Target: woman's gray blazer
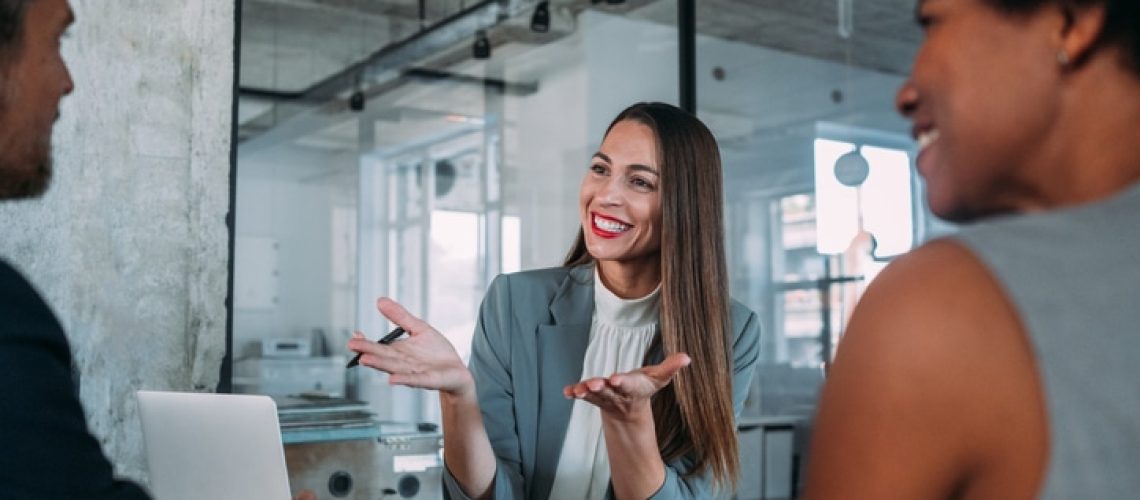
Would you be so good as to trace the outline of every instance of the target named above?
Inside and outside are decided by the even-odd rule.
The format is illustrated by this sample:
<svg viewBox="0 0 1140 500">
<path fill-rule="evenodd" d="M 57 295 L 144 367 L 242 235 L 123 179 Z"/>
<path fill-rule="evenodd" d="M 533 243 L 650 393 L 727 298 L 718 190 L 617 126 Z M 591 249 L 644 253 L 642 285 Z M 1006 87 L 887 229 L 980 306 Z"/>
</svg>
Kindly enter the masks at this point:
<svg viewBox="0 0 1140 500">
<path fill-rule="evenodd" d="M 564 397 L 562 391 L 565 386 L 580 380 L 594 310 L 593 265 L 571 268 L 551 268 L 498 276 L 492 283 L 483 301 L 473 340 L 470 368 L 474 376 L 485 427 L 497 459 L 492 499 L 500 500 L 531 499 L 544 500 L 549 497 L 571 413 L 572 401 Z M 731 322 L 734 332 L 733 400 L 736 416 L 740 415 L 759 353 L 759 322 L 755 313 L 733 300 L 731 307 Z M 665 483 L 652 499 L 710 498 L 712 494 L 709 474 L 688 478 L 682 478 L 693 462 L 684 457 L 667 464 Z M 467 498 L 445 467 L 444 476 L 445 498 Z M 659 351 L 653 357 L 658 362 L 662 357 Z"/>
</svg>

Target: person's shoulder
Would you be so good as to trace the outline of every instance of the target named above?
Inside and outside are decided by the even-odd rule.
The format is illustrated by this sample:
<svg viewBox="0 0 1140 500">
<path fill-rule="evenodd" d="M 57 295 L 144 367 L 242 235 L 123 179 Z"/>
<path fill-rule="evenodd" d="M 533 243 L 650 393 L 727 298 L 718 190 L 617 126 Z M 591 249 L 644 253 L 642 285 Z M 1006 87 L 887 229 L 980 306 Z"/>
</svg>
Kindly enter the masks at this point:
<svg viewBox="0 0 1140 500">
<path fill-rule="evenodd" d="M 911 285 L 916 281 L 928 279 L 948 279 L 946 285 L 959 286 L 987 279 L 988 273 L 977 257 L 963 244 L 952 237 L 933 240 L 897 258 L 876 277 L 875 282 L 890 286 Z"/>
<path fill-rule="evenodd" d="M 25 335 L 33 334 L 41 336 L 50 333 L 52 337 L 62 337 L 61 328 L 53 313 L 32 284 L 16 269 L 4 259 L 0 259 L 0 331 L 11 332 L 19 332 Z"/>
<path fill-rule="evenodd" d="M 1040 395 L 1032 352 L 1022 329 L 1020 320 L 998 282 L 971 251 L 954 240 L 936 240 L 896 260 L 876 277 L 859 301 L 842 338 L 821 399 L 812 452 L 819 474 L 838 474 L 850 452 L 870 457 L 868 464 L 876 474 L 830 485 L 814 483 L 817 492 L 859 485 L 886 489 L 862 491 L 870 496 L 887 490 L 912 493 L 904 496 L 927 497 L 943 495 L 975 467 L 1011 449 L 1035 451 L 1040 411 Z M 997 422 L 1017 421 L 1032 433 L 1010 433 Z"/>
<path fill-rule="evenodd" d="M 552 267 L 526 270 L 501 274 L 499 279 L 507 279 L 513 284 L 522 284 L 560 283 L 565 279 L 570 276 L 572 272 L 579 268 L 574 268 L 562 266 Z"/>
<path fill-rule="evenodd" d="M 730 297 L 729 310 L 730 318 L 734 320 L 742 319 L 746 319 L 756 314 L 753 310 L 738 300 Z"/>
<path fill-rule="evenodd" d="M 17 270 L 0 258 L 0 356 L 3 360 L 0 365 L 13 363 L 12 357 L 25 359 L 29 349 L 48 354 L 65 366 L 71 366 L 71 356 L 69 344 L 60 323 L 50 308 L 28 280 Z"/>
<path fill-rule="evenodd" d="M 729 313 L 730 325 L 735 336 L 738 340 L 742 335 L 759 335 L 759 317 L 756 312 L 736 299 L 730 298 Z"/>
<path fill-rule="evenodd" d="M 527 270 L 502 274 L 497 277 L 492 284 L 492 287 L 509 287 L 516 294 L 520 293 L 528 295 L 551 295 L 557 292 L 569 279 L 579 284 L 591 284 L 593 277 L 592 266 L 584 266 L 568 267 L 562 266 Z"/>
<path fill-rule="evenodd" d="M 854 312 L 845 341 L 863 343 L 885 344 L 874 349 L 878 356 L 887 356 L 899 349 L 912 353 L 915 348 L 924 347 L 949 354 L 948 345 L 980 340 L 971 336 L 990 329 L 998 318 L 1008 319 L 1012 311 L 999 285 L 981 261 L 966 247 L 951 239 L 939 239 L 924 245 L 897 259 L 884 269 L 867 288 Z"/>
<path fill-rule="evenodd" d="M 583 266 L 578 267 L 555 267 L 535 269 L 501 274 L 496 277 L 489 286 L 487 293 L 488 297 L 498 300 L 531 302 L 536 301 L 546 303 L 560 291 L 568 280 L 581 281 L 589 284 L 593 274 Z"/>
<path fill-rule="evenodd" d="M 7 291 L 16 290 L 21 291 L 32 288 L 25 277 L 4 259 L 0 257 L 0 290 Z"/>
</svg>

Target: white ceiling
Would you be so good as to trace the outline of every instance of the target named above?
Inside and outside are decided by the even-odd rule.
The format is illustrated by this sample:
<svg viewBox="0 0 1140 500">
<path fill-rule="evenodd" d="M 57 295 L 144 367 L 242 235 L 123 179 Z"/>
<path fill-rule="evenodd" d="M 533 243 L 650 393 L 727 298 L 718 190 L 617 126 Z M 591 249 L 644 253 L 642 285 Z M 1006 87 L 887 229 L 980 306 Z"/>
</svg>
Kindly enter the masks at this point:
<svg viewBox="0 0 1140 500">
<path fill-rule="evenodd" d="M 766 49 L 745 60 L 698 49 L 699 109 L 724 146 L 727 175 L 777 175 L 781 166 L 803 163 L 803 149 L 786 145 L 810 139 L 816 122 L 827 121 L 903 134 L 906 124 L 893 113 L 891 99 L 895 85 L 907 71 L 921 34 L 913 22 L 912 0 L 854 0 L 854 35 L 847 39 L 838 36 L 836 0 L 698 0 L 698 34 Z M 382 46 L 415 33 L 420 27 L 418 0 L 245 0 L 243 4 L 241 86 L 296 92 L 366 57 Z M 626 5 L 590 7 L 589 0 L 553 0 L 554 26 L 551 34 L 539 35 L 528 30 L 530 10 L 490 31 L 495 56 L 488 63 L 471 59 L 467 40 L 416 64 L 479 77 L 498 74 L 517 82 L 539 81 L 577 53 L 573 14 L 588 7 L 665 25 L 676 23 L 675 0 L 630 0 Z M 368 113 L 383 113 L 376 137 L 377 144 L 398 144 L 438 125 L 447 114 L 478 116 L 484 111 L 482 86 L 452 82 L 427 83 L 412 81 L 375 87 L 370 93 Z M 356 120 L 339 101 L 309 113 L 322 119 L 283 136 L 290 142 L 287 149 L 302 148 L 331 151 L 341 148 L 354 149 L 358 142 Z M 435 22 L 476 1 L 428 0 L 427 23 Z M 273 109 L 266 101 L 242 99 L 240 115 L 248 119 Z M 350 184 L 356 181 L 350 174 L 323 176 Z M 317 174 L 334 167 L 315 163 Z M 313 172 L 300 171 L 297 178 L 313 178 Z M 511 159 L 508 151 L 506 177 L 510 178 Z M 838 102 L 832 99 L 836 90 L 844 96 Z"/>
<path fill-rule="evenodd" d="M 387 45 L 413 35 L 423 26 L 429 26 L 474 4 L 478 0 L 424 0 L 424 21 L 419 18 L 419 0 L 246 0 L 242 2 L 241 84 L 246 87 L 298 91 Z M 853 6 L 854 35 L 848 40 L 838 36 L 838 3 L 847 0 L 701 0 L 697 2 L 697 27 L 700 34 L 851 64 L 890 73 L 905 74 L 921 34 L 913 20 L 913 0 L 849 0 Z M 566 28 L 558 14 L 563 11 L 577 12 L 587 7 L 666 24 L 676 23 L 676 0 L 631 0 L 623 5 L 591 5 L 589 0 L 551 0 L 555 31 Z M 526 27 L 528 19 L 520 19 L 492 31 L 492 40 L 499 44 L 513 42 L 540 43 L 553 37 L 531 33 Z"/>
</svg>

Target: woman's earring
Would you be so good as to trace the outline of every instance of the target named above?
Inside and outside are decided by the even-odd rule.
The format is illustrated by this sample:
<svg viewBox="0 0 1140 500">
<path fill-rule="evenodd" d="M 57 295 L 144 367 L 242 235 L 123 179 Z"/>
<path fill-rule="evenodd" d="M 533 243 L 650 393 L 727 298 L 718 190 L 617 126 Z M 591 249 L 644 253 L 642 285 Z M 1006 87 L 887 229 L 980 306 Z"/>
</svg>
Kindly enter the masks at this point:
<svg viewBox="0 0 1140 500">
<path fill-rule="evenodd" d="M 1057 56 L 1057 62 L 1060 66 L 1065 67 L 1070 64 L 1070 58 L 1066 50 L 1062 49 L 1057 52 L 1056 58 Z"/>
</svg>

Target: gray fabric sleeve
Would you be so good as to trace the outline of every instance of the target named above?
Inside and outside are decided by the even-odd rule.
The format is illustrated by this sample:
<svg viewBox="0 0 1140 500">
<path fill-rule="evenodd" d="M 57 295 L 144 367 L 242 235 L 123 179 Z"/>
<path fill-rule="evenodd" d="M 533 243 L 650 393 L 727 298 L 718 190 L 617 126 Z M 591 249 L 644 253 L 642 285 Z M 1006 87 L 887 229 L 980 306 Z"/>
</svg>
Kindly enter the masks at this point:
<svg viewBox="0 0 1140 500">
<path fill-rule="evenodd" d="M 522 474 L 521 454 L 513 405 L 512 373 L 510 363 L 512 346 L 510 337 L 512 317 L 509 280 L 507 276 L 499 276 L 492 282 L 482 304 L 472 343 L 472 351 L 469 366 L 474 378 L 484 425 L 496 458 L 497 463 L 491 498 L 498 500 L 514 500 L 524 498 L 525 486 Z M 469 500 L 445 464 L 443 475 L 444 497 L 448 499 Z"/>
</svg>

